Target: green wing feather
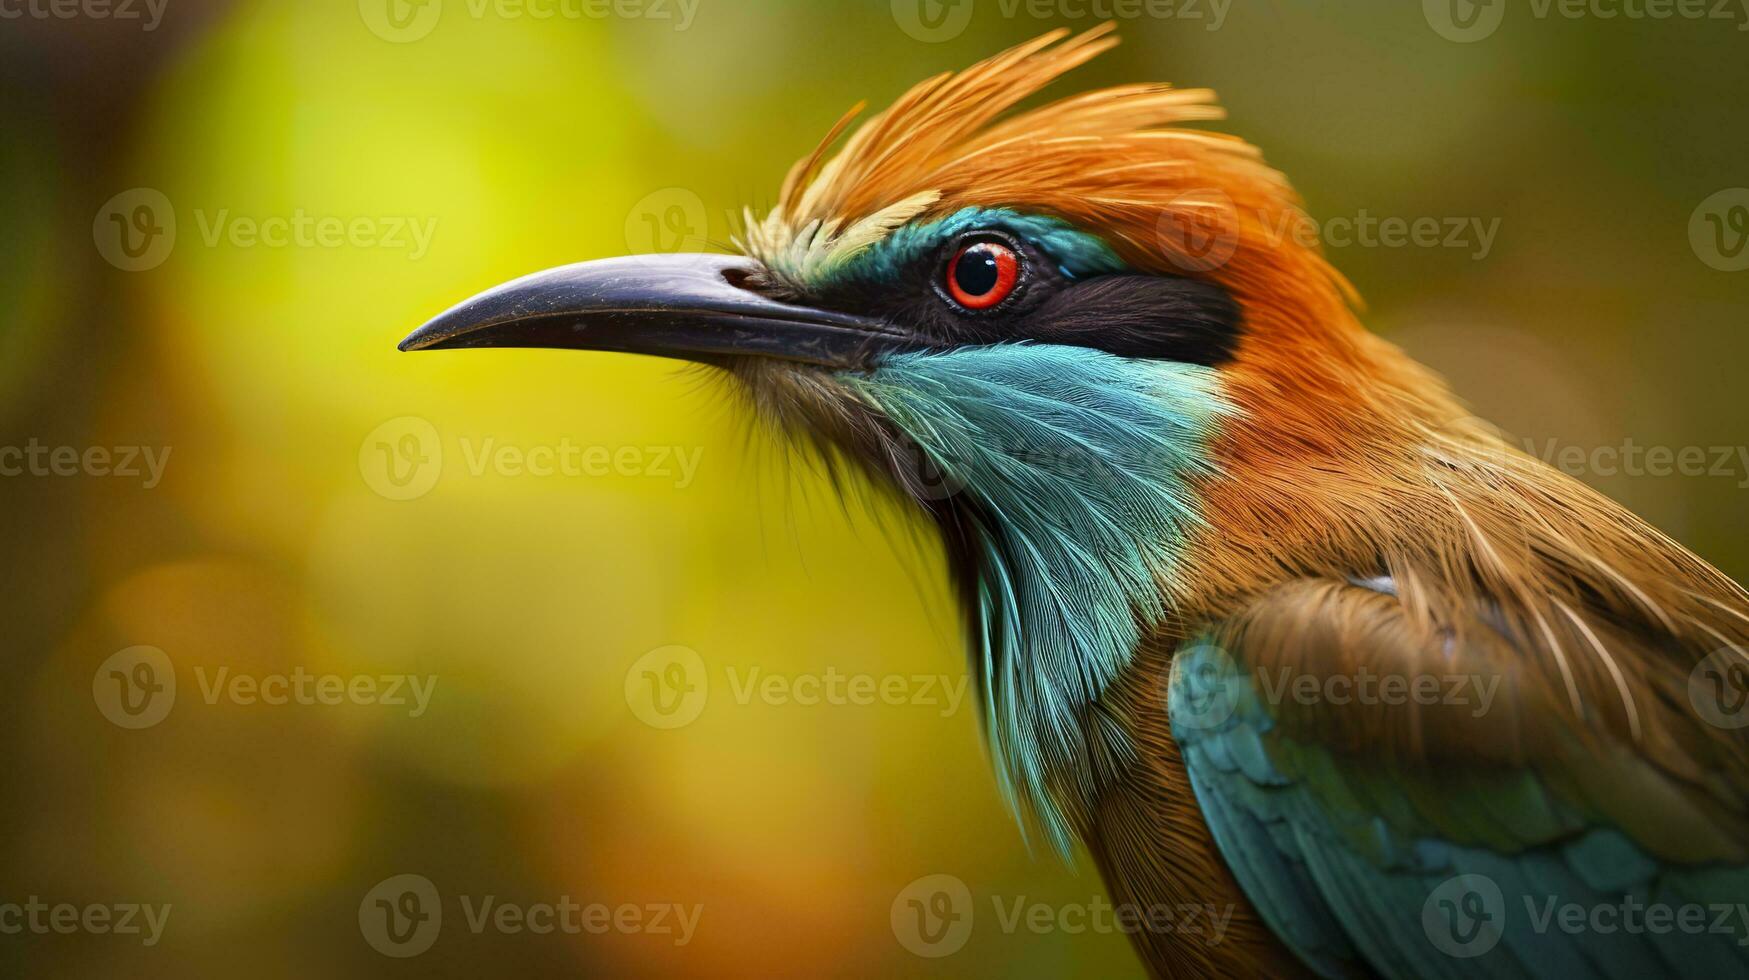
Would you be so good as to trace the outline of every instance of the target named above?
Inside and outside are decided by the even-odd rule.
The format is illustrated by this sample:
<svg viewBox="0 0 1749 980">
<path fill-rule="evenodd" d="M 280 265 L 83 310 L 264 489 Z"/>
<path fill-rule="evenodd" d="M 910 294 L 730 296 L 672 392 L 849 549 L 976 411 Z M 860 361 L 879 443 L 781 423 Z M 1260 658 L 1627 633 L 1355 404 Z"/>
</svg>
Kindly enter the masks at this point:
<svg viewBox="0 0 1749 980">
<path fill-rule="evenodd" d="M 1357 692 L 1329 680 L 1357 662 L 1393 662 L 1352 656 L 1355 645 L 1410 642 L 1389 587 L 1307 581 L 1280 586 L 1239 618 L 1176 653 L 1167 695 L 1172 731 L 1218 848 L 1265 922 L 1312 968 L 1325 976 L 1454 977 L 1688 977 L 1749 973 L 1749 876 L 1741 788 L 1718 772 L 1673 772 L 1634 747 L 1576 729 L 1513 677 L 1509 660 L 1478 655 L 1478 647 L 1512 639 L 1487 627 L 1449 632 L 1438 649 L 1394 661 L 1440 673 L 1439 703 L 1382 704 L 1382 686 L 1365 705 Z M 1498 695 L 1485 704 L 1475 695 L 1493 677 Z M 1468 696 L 1454 689 L 1452 677 L 1475 681 Z"/>
</svg>

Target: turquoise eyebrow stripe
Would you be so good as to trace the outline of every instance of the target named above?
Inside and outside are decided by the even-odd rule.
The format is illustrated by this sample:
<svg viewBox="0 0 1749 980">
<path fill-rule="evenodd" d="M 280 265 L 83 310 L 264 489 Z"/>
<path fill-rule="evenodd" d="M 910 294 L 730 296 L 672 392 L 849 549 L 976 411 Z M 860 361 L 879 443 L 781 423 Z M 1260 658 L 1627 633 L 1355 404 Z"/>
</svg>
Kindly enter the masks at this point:
<svg viewBox="0 0 1749 980">
<path fill-rule="evenodd" d="M 1014 210 L 969 207 L 934 221 L 903 226 L 859 256 L 854 257 L 834 275 L 876 281 L 895 277 L 902 269 L 945 242 L 964 233 L 985 230 L 1002 230 L 1027 242 L 1052 259 L 1065 277 L 1072 279 L 1128 271 L 1127 265 L 1101 237 L 1079 230 L 1059 218 L 1023 214 Z"/>
</svg>

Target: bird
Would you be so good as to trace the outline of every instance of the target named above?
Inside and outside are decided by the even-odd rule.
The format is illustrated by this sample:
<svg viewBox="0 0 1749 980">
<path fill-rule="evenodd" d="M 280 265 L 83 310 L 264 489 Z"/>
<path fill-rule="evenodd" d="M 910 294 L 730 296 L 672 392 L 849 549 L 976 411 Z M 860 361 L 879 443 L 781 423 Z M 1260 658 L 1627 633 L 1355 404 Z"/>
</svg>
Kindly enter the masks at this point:
<svg viewBox="0 0 1749 980">
<path fill-rule="evenodd" d="M 1106 23 L 1077 34 L 1055 30 L 959 71 L 931 76 L 858 125 L 859 104 L 787 173 L 769 212 L 747 212 L 731 253 L 602 258 L 531 274 L 458 303 L 405 338 L 401 350 L 536 347 L 658 355 L 723 371 L 764 425 L 906 499 L 939 535 L 960 608 L 985 742 L 998 783 L 1026 837 L 1095 864 L 1115 906 L 1143 910 L 1207 907 L 1231 914 L 1219 936 L 1189 928 L 1132 930 L 1136 954 L 1153 977 L 1528 977 L 1715 976 L 1749 969 L 1749 592 L 1626 508 L 1519 448 L 1468 409 L 1440 377 L 1361 324 L 1361 300 L 1316 244 L 1301 198 L 1251 143 L 1205 126 L 1226 117 L 1210 90 L 1134 83 L 1020 105 L 1118 41 Z"/>
</svg>

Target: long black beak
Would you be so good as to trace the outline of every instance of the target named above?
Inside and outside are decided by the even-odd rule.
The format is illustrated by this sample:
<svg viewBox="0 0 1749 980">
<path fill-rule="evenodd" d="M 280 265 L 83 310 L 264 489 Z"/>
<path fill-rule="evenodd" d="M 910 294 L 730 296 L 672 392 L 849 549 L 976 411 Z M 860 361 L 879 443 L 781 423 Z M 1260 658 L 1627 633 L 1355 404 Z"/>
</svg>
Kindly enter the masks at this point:
<svg viewBox="0 0 1749 980">
<path fill-rule="evenodd" d="M 905 335 L 875 319 L 774 301 L 740 285 L 759 266 L 751 260 L 732 256 L 700 254 L 659 254 L 583 262 L 532 274 L 490 289 L 440 314 L 400 342 L 401 351 L 483 347 L 562 348 L 642 353 L 714 363 L 739 355 L 758 355 L 837 368 L 864 367 L 875 353 L 910 346 Z"/>
</svg>

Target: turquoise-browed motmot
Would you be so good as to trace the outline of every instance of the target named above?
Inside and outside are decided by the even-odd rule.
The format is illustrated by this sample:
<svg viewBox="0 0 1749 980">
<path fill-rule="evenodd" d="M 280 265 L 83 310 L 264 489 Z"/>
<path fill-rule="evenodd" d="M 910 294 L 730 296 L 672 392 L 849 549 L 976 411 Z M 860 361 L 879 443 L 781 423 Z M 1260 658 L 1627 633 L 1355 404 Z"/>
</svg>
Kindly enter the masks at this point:
<svg viewBox="0 0 1749 980">
<path fill-rule="evenodd" d="M 1220 117 L 1209 92 L 1132 84 L 1011 113 L 1017 102 L 1115 43 L 1103 27 L 1069 39 L 1058 32 L 916 87 L 837 146 L 850 117 L 789 174 L 769 215 L 748 219 L 740 256 L 677 255 L 587 262 L 525 277 L 458 305 L 405 339 L 403 349 L 530 346 L 652 353 L 715 365 L 735 377 L 765 419 L 910 495 L 941 531 L 962 598 L 985 726 L 1000 781 L 1023 818 L 1062 848 L 1085 845 L 1121 904 L 1220 903 L 1237 910 L 1222 942 L 1142 929 L 1140 955 L 1158 976 L 1726 976 L 1749 968 L 1742 909 L 1749 896 L 1749 730 L 1733 722 L 1749 683 L 1749 594 L 1722 574 L 1618 505 L 1507 444 L 1466 412 L 1436 377 L 1357 323 L 1348 286 L 1301 236 L 1272 231 L 1305 220 L 1289 187 L 1246 142 L 1182 126 Z M 1668 928 L 1569 929 L 1567 911 L 1632 907 L 1670 909 Z M 1707 927 L 1679 928 L 1699 906 Z"/>
</svg>

